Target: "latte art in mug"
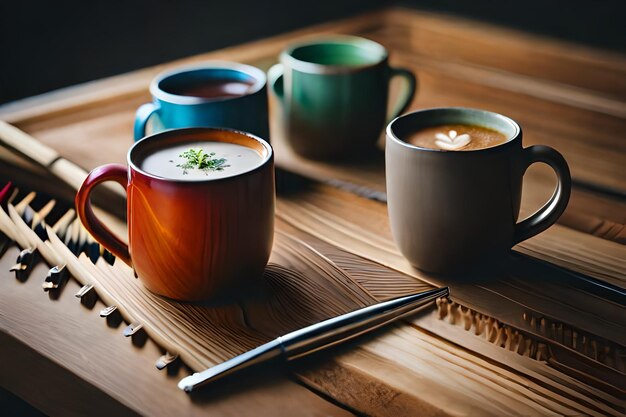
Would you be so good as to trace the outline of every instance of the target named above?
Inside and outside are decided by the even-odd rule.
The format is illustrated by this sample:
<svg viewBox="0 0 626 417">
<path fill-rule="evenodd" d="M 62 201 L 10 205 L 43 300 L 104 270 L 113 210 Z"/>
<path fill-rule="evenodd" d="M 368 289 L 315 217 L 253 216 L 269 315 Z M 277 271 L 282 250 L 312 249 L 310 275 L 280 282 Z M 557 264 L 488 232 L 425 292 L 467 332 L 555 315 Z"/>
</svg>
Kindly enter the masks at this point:
<svg viewBox="0 0 626 417">
<path fill-rule="evenodd" d="M 143 158 L 139 163 L 140 168 L 150 174 L 169 179 L 197 181 L 201 180 L 225 178 L 238 175 L 254 169 L 262 164 L 263 159 L 257 151 L 251 148 L 232 143 L 222 142 L 198 141 L 200 142 L 189 142 L 159 149 Z"/>
<path fill-rule="evenodd" d="M 452 124 L 450 125 L 443 125 L 424 128 L 410 135 L 408 142 L 416 146 L 423 148 L 438 149 L 452 151 L 467 151 L 487 148 L 496 146 L 501 144 L 507 142 L 508 138 L 502 133 L 495 130 L 480 126 L 472 125 Z"/>
</svg>

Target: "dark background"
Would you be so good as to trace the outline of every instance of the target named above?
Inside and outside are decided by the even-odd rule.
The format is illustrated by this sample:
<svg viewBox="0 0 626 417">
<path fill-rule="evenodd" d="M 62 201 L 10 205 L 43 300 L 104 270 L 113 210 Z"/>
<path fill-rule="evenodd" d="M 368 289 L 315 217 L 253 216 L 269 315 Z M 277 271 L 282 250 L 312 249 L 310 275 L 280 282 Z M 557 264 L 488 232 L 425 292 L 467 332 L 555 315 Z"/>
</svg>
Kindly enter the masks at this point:
<svg viewBox="0 0 626 417">
<path fill-rule="evenodd" d="M 100 78 L 239 43 L 288 31 L 327 20 L 341 18 L 392 5 L 398 5 L 465 16 L 603 48 L 626 52 L 625 0 L 407 0 L 403 1 L 383 0 L 279 0 L 266 2 L 254 0 L 204 1 L 183 0 L 67 1 L 1 0 L 0 5 L 0 103 L 48 91 L 65 86 Z"/>
</svg>

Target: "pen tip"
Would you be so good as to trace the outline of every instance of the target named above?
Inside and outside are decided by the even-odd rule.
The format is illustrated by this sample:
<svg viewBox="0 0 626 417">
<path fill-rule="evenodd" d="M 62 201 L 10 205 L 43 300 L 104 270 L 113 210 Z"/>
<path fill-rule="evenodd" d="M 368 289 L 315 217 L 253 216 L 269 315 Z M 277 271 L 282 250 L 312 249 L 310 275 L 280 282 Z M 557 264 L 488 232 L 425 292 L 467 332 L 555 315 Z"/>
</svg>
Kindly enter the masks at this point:
<svg viewBox="0 0 626 417">
<path fill-rule="evenodd" d="M 193 385 L 188 383 L 188 381 L 190 377 L 185 377 L 178 382 L 178 388 L 188 393 L 192 391 L 193 387 Z"/>
</svg>

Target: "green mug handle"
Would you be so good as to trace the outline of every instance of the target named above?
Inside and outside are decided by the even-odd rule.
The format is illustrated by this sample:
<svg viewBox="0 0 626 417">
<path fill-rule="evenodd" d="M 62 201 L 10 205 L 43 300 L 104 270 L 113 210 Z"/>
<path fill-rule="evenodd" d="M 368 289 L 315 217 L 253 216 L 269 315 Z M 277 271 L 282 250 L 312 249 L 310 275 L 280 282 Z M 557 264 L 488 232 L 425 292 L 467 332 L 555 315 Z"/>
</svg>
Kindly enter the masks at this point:
<svg viewBox="0 0 626 417">
<path fill-rule="evenodd" d="M 408 84 L 400 96 L 388 120 L 391 121 L 404 112 L 409 106 L 415 94 L 417 87 L 417 80 L 414 74 L 409 70 L 401 68 L 390 68 L 391 72 L 390 80 L 396 76 L 405 78 Z M 284 87 L 283 83 L 284 67 L 282 63 L 277 63 L 268 70 L 268 78 L 269 84 L 273 93 L 281 102 L 284 98 Z"/>
<path fill-rule="evenodd" d="M 406 87 L 400 95 L 387 121 L 387 124 L 406 111 L 410 105 L 417 89 L 417 78 L 412 72 L 407 69 L 401 68 L 392 68 L 390 68 L 391 73 L 389 80 L 391 80 L 396 77 L 401 77 L 405 79 L 407 83 Z"/>
<path fill-rule="evenodd" d="M 283 83 L 284 67 L 282 63 L 277 63 L 270 68 L 268 72 L 268 79 L 271 90 L 276 97 L 282 102 L 284 98 L 284 87 Z"/>
</svg>

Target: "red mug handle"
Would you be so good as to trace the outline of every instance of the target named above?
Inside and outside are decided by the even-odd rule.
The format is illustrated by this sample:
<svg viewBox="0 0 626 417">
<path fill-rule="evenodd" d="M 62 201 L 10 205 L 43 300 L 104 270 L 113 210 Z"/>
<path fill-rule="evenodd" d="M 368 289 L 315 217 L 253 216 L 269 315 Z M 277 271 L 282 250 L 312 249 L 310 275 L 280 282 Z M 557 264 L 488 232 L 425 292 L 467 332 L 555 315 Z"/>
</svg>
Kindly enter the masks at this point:
<svg viewBox="0 0 626 417">
<path fill-rule="evenodd" d="M 90 198 L 90 194 L 95 186 L 106 181 L 114 181 L 122 185 L 126 190 L 128 183 L 128 172 L 126 166 L 119 164 L 108 164 L 96 168 L 89 173 L 77 193 L 75 200 L 76 209 L 78 216 L 85 227 L 94 238 L 108 250 L 131 267 L 131 260 L 128 245 L 97 218 L 91 206 Z"/>
</svg>

